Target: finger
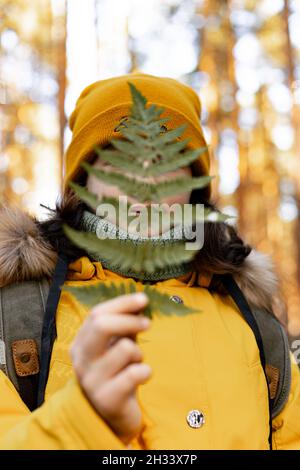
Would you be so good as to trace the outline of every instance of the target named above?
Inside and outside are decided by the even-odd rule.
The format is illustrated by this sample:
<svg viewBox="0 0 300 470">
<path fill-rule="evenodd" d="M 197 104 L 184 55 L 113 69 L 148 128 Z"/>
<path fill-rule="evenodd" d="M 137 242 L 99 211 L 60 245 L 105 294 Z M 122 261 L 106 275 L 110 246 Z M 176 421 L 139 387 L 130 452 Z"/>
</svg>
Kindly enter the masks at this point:
<svg viewBox="0 0 300 470">
<path fill-rule="evenodd" d="M 84 325 L 82 329 L 83 337 L 90 329 L 90 322 L 93 322 L 99 318 L 106 314 L 120 314 L 131 313 L 129 314 L 139 313 L 141 308 L 147 304 L 149 300 L 145 294 L 140 292 L 130 295 L 119 296 L 116 298 L 106 302 L 97 305 L 91 312 Z"/>
<path fill-rule="evenodd" d="M 105 314 L 98 317 L 92 322 L 88 323 L 84 329 L 79 333 L 72 347 L 73 354 L 76 354 L 76 347 L 79 351 L 78 352 L 81 356 L 81 361 L 85 363 L 85 364 L 94 360 L 105 352 L 111 343 L 111 340 L 116 336 L 130 336 L 135 335 L 139 332 L 143 331 L 148 328 L 150 324 L 150 320 L 144 316 L 136 316 L 129 314 L 117 314 L 113 315 Z"/>
<path fill-rule="evenodd" d="M 116 375 L 109 381 L 107 383 L 105 392 L 112 395 L 109 396 L 114 396 L 114 406 L 119 407 L 123 405 L 125 400 L 127 400 L 136 390 L 138 386 L 147 382 L 151 376 L 152 371 L 150 365 L 143 363 L 139 364 L 131 364 L 124 369 Z"/>
<path fill-rule="evenodd" d="M 93 375 L 98 382 L 101 379 L 103 382 L 113 377 L 122 370 L 130 364 L 135 363 L 139 363 L 142 361 L 143 357 L 141 349 L 131 340 L 127 338 L 122 338 L 112 347 L 103 355 L 97 360 L 93 364 L 90 369 L 89 374 Z"/>
<path fill-rule="evenodd" d="M 97 305 L 91 311 L 91 317 L 93 317 L 104 314 L 127 313 L 137 313 L 146 306 L 149 300 L 147 296 L 142 292 L 137 293 L 122 295 Z"/>
</svg>

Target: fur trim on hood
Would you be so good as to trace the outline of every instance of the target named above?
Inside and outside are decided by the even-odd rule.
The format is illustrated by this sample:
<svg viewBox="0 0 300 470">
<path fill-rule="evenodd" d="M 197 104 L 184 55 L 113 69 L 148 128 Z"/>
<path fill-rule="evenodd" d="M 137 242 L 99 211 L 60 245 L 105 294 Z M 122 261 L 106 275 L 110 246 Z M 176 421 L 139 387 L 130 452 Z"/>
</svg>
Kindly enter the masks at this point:
<svg viewBox="0 0 300 470">
<path fill-rule="evenodd" d="M 51 276 L 55 266 L 57 255 L 48 241 L 43 236 L 41 232 L 37 221 L 24 212 L 17 208 L 2 207 L 0 210 L 0 287 L 11 283 L 43 278 Z"/>
<path fill-rule="evenodd" d="M 270 256 L 259 252 L 253 249 L 244 262 L 240 272 L 234 275 L 235 280 L 246 297 L 249 304 L 256 307 L 265 309 L 272 312 L 273 306 L 273 299 L 277 296 L 278 290 L 278 280 L 274 270 L 274 266 Z"/>
<path fill-rule="evenodd" d="M 16 282 L 20 282 L 28 280 L 36 280 L 46 277 L 51 277 L 55 266 L 58 251 L 67 255 L 70 261 L 86 254 L 72 245 L 63 234 L 62 224 L 67 223 L 77 228 L 82 216 L 83 208 L 78 204 L 78 200 L 73 196 L 67 196 L 56 209 L 52 211 L 52 217 L 46 221 L 40 222 L 34 218 L 17 208 L 2 207 L 0 217 L 0 287 Z M 271 311 L 273 298 L 277 297 L 278 285 L 272 262 L 268 256 L 252 250 L 239 267 L 231 271 L 236 281 L 252 307 L 263 308 Z"/>
</svg>

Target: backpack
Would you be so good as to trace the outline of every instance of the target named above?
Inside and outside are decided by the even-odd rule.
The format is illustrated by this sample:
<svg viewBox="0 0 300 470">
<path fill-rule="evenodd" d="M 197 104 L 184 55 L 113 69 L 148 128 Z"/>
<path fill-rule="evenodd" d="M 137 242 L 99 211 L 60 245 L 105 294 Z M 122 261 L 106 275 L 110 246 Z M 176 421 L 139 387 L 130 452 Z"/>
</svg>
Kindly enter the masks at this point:
<svg viewBox="0 0 300 470">
<path fill-rule="evenodd" d="M 62 286 L 66 278 L 68 267 L 68 262 L 66 257 L 59 255 L 52 280 L 46 279 L 38 281 L 27 281 L 16 283 L 0 288 L 0 369 L 6 374 L 13 384 L 24 402 L 31 411 L 42 405 L 49 372 L 49 368 L 53 344 L 56 336 L 56 328 L 55 319 Z"/>
<path fill-rule="evenodd" d="M 10 379 L 28 408 L 32 411 L 42 404 L 48 377 L 50 360 L 54 341 L 56 336 L 55 316 L 60 294 L 60 288 L 63 284 L 67 273 L 68 261 L 63 256 L 59 256 L 51 283 L 46 279 L 39 281 L 28 281 L 13 284 L 0 288 L 0 368 Z M 284 329 L 276 317 L 269 312 L 262 310 L 251 310 L 243 294 L 232 276 L 226 274 L 214 276 L 221 282 L 240 310 L 245 320 L 253 331 L 260 353 L 260 358 L 268 386 L 270 417 L 270 435 L 269 440 L 271 448 L 272 421 L 283 409 L 288 399 L 291 385 L 291 366 L 288 339 Z"/>
</svg>

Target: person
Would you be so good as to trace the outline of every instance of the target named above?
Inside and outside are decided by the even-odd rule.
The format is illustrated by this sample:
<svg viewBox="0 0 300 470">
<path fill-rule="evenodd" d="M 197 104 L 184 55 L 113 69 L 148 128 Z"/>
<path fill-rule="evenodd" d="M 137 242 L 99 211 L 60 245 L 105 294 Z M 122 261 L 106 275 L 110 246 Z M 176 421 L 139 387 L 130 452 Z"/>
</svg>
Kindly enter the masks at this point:
<svg viewBox="0 0 300 470">
<path fill-rule="evenodd" d="M 104 165 L 93 152 L 94 145 L 106 146 L 112 137 L 119 137 L 117 123 L 128 114 L 131 102 L 128 81 L 132 82 L 150 102 L 164 107 L 171 120 L 166 126 L 188 123 L 185 136 L 191 137 L 191 145 L 197 148 L 205 144 L 200 119 L 201 107 L 199 97 L 190 87 L 170 78 L 137 73 L 96 81 L 83 90 L 69 121 L 73 136 L 66 153 L 65 196 L 47 221 L 38 221 L 17 209 L 2 206 L 0 234 L 0 279 L 2 287 L 18 283 L 21 287 L 36 279 L 51 278 L 59 252 L 68 257 L 68 271 L 64 286 L 89 286 L 98 283 L 135 283 L 140 292 L 117 297 L 99 304 L 90 310 L 79 303 L 70 292 L 62 290 L 56 313 L 56 337 L 53 347 L 43 403 L 33 411 L 29 410 L 6 375 L 0 370 L 0 448 L 5 449 L 260 449 L 269 449 L 269 393 L 258 346 L 252 331 L 233 300 L 214 279 L 214 274 L 227 273 L 233 276 L 251 307 L 272 312 L 272 301 L 277 292 L 277 283 L 270 259 L 246 245 L 233 227 L 223 222 L 205 224 L 205 240 L 193 270 L 168 269 L 149 279 L 133 278 L 131 271 L 120 273 L 116 267 L 77 248 L 65 237 L 62 228 L 64 223 L 93 232 L 99 223 L 99 217 L 77 200 L 68 188 L 69 180 L 84 183 L 99 196 L 123 194 L 119 189 L 85 174 L 79 165 L 85 160 L 98 167 Z M 292 363 L 292 382 L 289 398 L 283 409 L 272 421 L 272 449 L 300 449 L 300 381 L 298 367 Z M 195 314 L 180 316 L 166 316 L 155 314 L 150 321 L 142 312 L 149 300 L 141 290 L 145 282 L 151 282 L 152 287 L 169 296 L 171 300 L 200 310 Z M 210 189 L 175 196 L 170 202 L 190 202 L 210 205 Z M 207 152 L 189 167 L 175 171 L 187 175 L 207 175 L 209 171 L 209 156 Z M 165 174 L 158 178 L 172 178 L 175 174 Z"/>
</svg>

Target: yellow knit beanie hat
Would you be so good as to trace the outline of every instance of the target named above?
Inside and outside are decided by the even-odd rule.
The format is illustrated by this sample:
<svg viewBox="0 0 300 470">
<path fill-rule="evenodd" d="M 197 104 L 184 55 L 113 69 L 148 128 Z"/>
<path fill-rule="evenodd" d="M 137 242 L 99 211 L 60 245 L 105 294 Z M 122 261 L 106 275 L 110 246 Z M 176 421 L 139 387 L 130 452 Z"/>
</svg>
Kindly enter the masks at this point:
<svg viewBox="0 0 300 470">
<path fill-rule="evenodd" d="M 147 99 L 147 105 L 155 104 L 166 109 L 160 117 L 168 117 L 172 118 L 166 123 L 167 130 L 175 128 L 183 124 L 187 124 L 187 128 L 179 140 L 191 137 L 188 147 L 195 148 L 206 146 L 202 128 L 200 123 L 201 105 L 199 97 L 192 88 L 171 78 L 155 76 L 138 72 L 132 73 L 95 82 L 85 88 L 77 99 L 76 106 L 69 119 L 69 126 L 73 133 L 71 142 L 65 153 L 65 186 L 70 180 L 75 180 L 79 172 L 81 162 L 87 159 L 93 151 L 95 145 L 103 146 L 113 138 L 123 138 L 117 128 L 121 119 L 129 113 L 132 102 L 128 81 L 133 83 L 136 87 Z M 199 157 L 192 165 L 193 175 L 209 175 L 209 156 L 207 152 Z M 206 188 L 205 194 L 209 195 L 210 188 Z"/>
</svg>

